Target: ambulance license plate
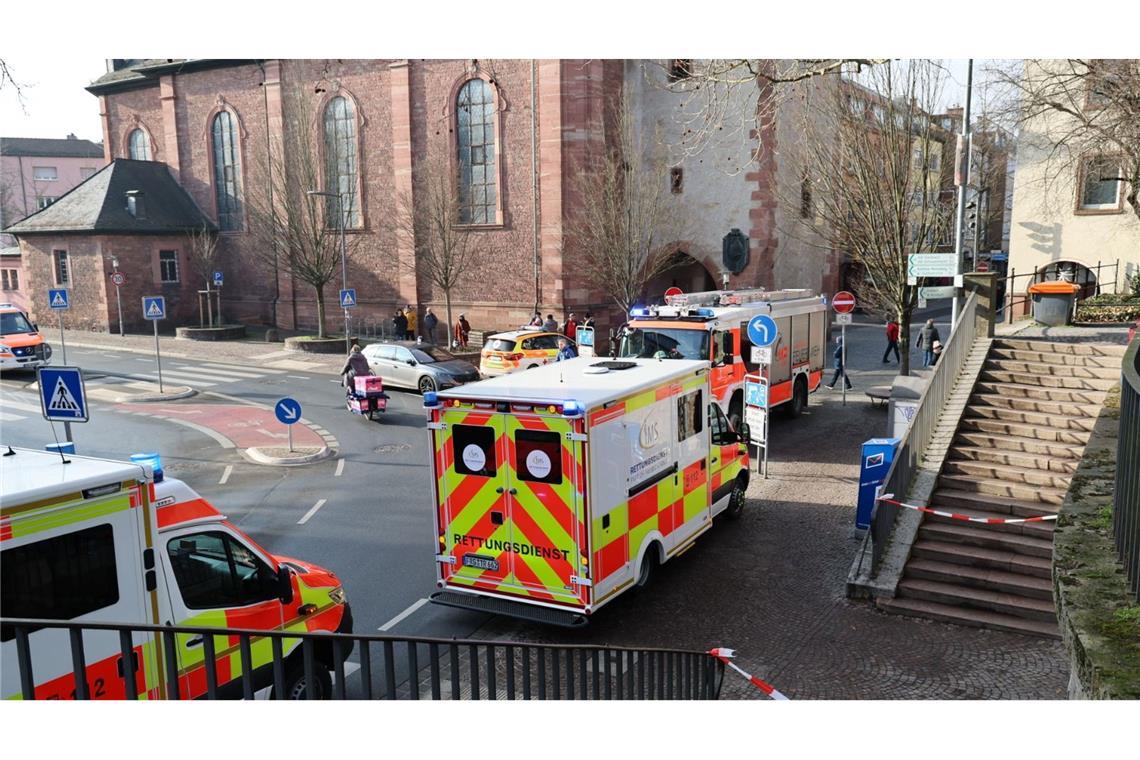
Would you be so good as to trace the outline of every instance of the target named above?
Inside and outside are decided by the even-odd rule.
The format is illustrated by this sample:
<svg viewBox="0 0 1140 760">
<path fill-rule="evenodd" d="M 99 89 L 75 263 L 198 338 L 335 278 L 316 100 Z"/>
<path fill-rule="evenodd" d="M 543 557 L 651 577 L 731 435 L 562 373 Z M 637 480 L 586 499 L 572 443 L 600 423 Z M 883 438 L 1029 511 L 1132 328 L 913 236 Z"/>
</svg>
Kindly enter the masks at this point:
<svg viewBox="0 0 1140 760">
<path fill-rule="evenodd" d="M 498 571 L 500 566 L 497 559 L 471 554 L 465 554 L 463 557 L 463 565 L 469 567 L 483 570 Z"/>
</svg>

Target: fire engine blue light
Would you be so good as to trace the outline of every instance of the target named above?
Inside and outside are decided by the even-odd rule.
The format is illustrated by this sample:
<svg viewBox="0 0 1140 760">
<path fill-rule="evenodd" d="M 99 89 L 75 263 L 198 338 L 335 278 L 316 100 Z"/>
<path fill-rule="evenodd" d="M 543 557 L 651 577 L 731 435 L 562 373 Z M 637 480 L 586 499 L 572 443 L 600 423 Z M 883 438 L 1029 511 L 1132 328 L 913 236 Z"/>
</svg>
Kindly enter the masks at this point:
<svg viewBox="0 0 1140 760">
<path fill-rule="evenodd" d="M 707 308 L 699 308 L 696 312 L 698 316 L 705 317 L 711 317 L 715 316 L 714 310 Z"/>
<path fill-rule="evenodd" d="M 649 308 L 643 308 L 632 308 L 630 311 L 630 316 L 636 317 L 639 316 L 649 316 L 650 312 Z"/>
<path fill-rule="evenodd" d="M 435 391 L 428 391 L 423 394 L 423 406 L 426 408 L 434 408 L 439 405 L 438 396 Z"/>
<path fill-rule="evenodd" d="M 164 475 L 163 467 L 160 454 L 156 452 L 134 454 L 130 456 L 130 462 L 138 464 L 149 464 L 152 469 L 154 483 L 162 482 Z"/>
<path fill-rule="evenodd" d="M 584 411 L 579 402 L 571 400 L 563 402 L 562 406 L 563 408 L 563 416 L 568 417 L 573 417 L 580 416 Z"/>
</svg>

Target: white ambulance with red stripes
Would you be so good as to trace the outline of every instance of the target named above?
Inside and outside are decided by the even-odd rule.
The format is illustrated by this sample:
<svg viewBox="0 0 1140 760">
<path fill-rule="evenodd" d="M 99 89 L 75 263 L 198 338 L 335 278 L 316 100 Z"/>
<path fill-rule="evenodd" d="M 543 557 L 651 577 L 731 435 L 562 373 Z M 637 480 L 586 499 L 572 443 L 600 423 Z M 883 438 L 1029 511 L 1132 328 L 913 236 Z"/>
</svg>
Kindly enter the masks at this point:
<svg viewBox="0 0 1140 760">
<path fill-rule="evenodd" d="M 619 358 L 646 358 L 661 354 L 665 358 L 703 359 L 712 362 L 711 378 L 712 392 L 723 410 L 736 425 L 743 419 L 743 387 L 745 374 L 762 374 L 760 367 L 752 362 L 751 345 L 747 332 L 747 323 L 758 314 L 770 315 L 777 324 L 779 336 L 771 351 L 772 360 L 767 370 L 769 407 L 785 406 L 792 416 L 798 416 L 808 403 L 808 395 L 820 387 L 826 361 L 830 319 L 827 299 L 807 289 L 778 290 L 750 289 L 733 291 L 722 290 L 665 296 L 666 304 L 633 308 L 622 332 L 618 354 Z"/>
<path fill-rule="evenodd" d="M 735 432 L 718 404 L 712 402 L 708 361 L 614 360 L 580 357 L 425 395 L 432 454 L 437 590 L 431 597 L 435 603 L 569 626 L 585 625 L 590 615 L 626 590 L 647 585 L 659 564 L 688 550 L 719 514 L 740 515 L 749 478 L 746 428 Z"/>
</svg>

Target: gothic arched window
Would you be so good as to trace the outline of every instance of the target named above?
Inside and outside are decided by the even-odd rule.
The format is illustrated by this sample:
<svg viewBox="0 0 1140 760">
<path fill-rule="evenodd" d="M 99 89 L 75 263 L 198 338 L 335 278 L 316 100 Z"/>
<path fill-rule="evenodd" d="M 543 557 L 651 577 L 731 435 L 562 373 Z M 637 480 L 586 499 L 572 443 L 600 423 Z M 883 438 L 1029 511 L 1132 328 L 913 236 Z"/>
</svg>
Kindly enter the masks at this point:
<svg viewBox="0 0 1140 760">
<path fill-rule="evenodd" d="M 129 140 L 129 155 L 130 159 L 147 161 L 151 160 L 150 148 L 148 136 L 144 130 L 140 128 L 136 128 L 130 133 Z"/>
<path fill-rule="evenodd" d="M 354 105 L 345 96 L 337 96 L 328 101 L 324 112 L 325 188 L 327 192 L 339 193 L 342 202 L 345 228 L 361 227 L 361 217 L 359 205 L 358 188 L 357 123 Z M 338 215 L 338 198 L 326 198 L 326 218 L 332 227 Z"/>
<path fill-rule="evenodd" d="M 490 84 L 476 77 L 465 83 L 459 91 L 456 102 L 458 167 L 459 221 L 464 224 L 494 224 L 498 222 L 497 174 L 495 125 L 496 111 L 495 97 Z"/>
<path fill-rule="evenodd" d="M 214 185 L 218 225 L 221 230 L 236 230 L 241 228 L 241 219 L 240 184 L 236 127 L 235 119 L 229 111 L 222 110 L 213 119 L 211 130 L 214 164 Z"/>
</svg>

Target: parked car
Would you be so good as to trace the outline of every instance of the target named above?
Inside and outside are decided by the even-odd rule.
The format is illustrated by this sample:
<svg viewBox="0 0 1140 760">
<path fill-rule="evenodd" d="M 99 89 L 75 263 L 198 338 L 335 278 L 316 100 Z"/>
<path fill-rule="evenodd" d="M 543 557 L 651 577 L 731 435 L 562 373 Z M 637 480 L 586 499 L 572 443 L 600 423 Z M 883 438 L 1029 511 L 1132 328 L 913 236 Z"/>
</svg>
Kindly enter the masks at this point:
<svg viewBox="0 0 1140 760">
<path fill-rule="evenodd" d="M 413 341 L 393 341 L 367 345 L 362 351 L 374 373 L 382 378 L 384 385 L 417 389 L 421 393 L 453 387 L 480 379 L 479 370 L 469 362 L 459 359 L 443 348 Z"/>
<path fill-rule="evenodd" d="M 501 375 L 521 370 L 530 369 L 555 361 L 558 351 L 558 339 L 566 338 L 570 345 L 576 347 L 576 342 L 559 333 L 546 331 L 539 328 L 525 328 L 496 334 L 488 338 L 481 352 L 480 372 L 485 376 Z"/>
<path fill-rule="evenodd" d="M 34 370 L 39 367 L 49 364 L 52 354 L 51 346 L 47 344 L 37 325 L 33 324 L 26 313 L 10 303 L 0 303 L 0 370 L 13 369 L 21 369 Z"/>
</svg>

